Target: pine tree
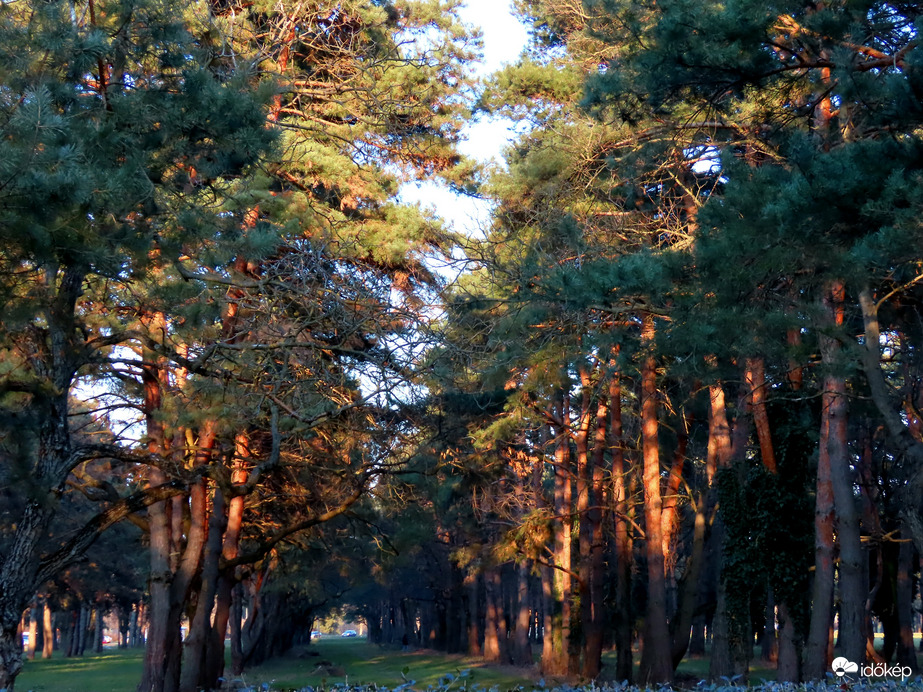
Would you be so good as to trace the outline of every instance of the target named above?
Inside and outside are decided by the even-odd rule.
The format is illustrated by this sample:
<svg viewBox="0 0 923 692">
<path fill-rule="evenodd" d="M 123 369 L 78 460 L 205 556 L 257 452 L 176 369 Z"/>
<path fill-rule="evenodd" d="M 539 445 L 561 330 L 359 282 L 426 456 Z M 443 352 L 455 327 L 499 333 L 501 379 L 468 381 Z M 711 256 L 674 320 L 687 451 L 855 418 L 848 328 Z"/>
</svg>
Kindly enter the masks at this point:
<svg viewBox="0 0 923 692">
<path fill-rule="evenodd" d="M 70 396 L 78 377 L 91 373 L 105 361 L 112 347 L 126 341 L 124 314 L 111 302 L 112 292 L 140 280 L 156 265 L 176 260 L 157 248 L 216 234 L 235 223 L 219 206 L 228 185 L 273 144 L 273 134 L 265 128 L 261 105 L 248 85 L 248 74 L 214 73 L 201 62 L 202 51 L 182 20 L 184 13 L 171 3 L 109 3 L 92 0 L 87 4 L 16 3 L 0 9 L 0 78 L 3 84 L 0 159 L 4 182 L 0 198 L 0 260 L 2 267 L 3 420 L 5 457 L 10 460 L 10 481 L 20 484 L 27 498 L 0 565 L 0 687 L 11 688 L 21 666 L 17 630 L 19 615 L 39 585 L 80 554 L 104 526 L 158 498 L 176 493 L 182 485 L 164 486 L 112 503 L 107 511 L 51 554 L 42 547 L 70 472 L 86 460 L 111 456 L 131 459 L 137 455 L 115 445 L 73 437 Z"/>
</svg>

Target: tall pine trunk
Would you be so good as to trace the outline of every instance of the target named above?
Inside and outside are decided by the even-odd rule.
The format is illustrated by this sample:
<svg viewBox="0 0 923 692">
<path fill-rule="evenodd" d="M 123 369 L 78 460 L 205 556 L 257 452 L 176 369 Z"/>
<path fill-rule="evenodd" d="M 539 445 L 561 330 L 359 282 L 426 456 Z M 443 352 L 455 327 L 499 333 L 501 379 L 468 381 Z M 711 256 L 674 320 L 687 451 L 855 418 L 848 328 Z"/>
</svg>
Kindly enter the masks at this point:
<svg viewBox="0 0 923 692">
<path fill-rule="evenodd" d="M 233 569 L 221 572 L 218 578 L 213 627 L 206 647 L 204 677 L 205 686 L 217 687 L 218 679 L 224 674 L 225 652 L 225 637 L 227 633 L 234 587 L 237 582 Z M 222 560 L 232 560 L 238 556 L 240 538 L 244 513 L 245 496 L 241 493 L 232 497 L 228 502 L 227 519 L 221 553 Z M 239 487 L 246 483 L 248 474 L 245 465 L 250 456 L 249 441 L 246 434 L 240 432 L 235 439 L 236 458 L 231 477 L 232 486 Z"/>
<path fill-rule="evenodd" d="M 639 675 L 642 683 L 671 683 L 673 670 L 666 607 L 665 561 L 663 548 L 661 480 L 656 370 L 656 360 L 653 352 L 655 335 L 653 316 L 645 314 L 643 318 L 642 341 L 647 352 L 643 356 L 641 376 L 641 411 L 645 537 L 645 549 L 647 560 L 648 594 L 647 610 L 644 625 L 643 647 Z"/>
<path fill-rule="evenodd" d="M 674 620 L 672 657 L 675 670 L 689 649 L 695 609 L 702 591 L 701 584 L 705 559 L 706 530 L 710 514 L 715 503 L 713 483 L 718 466 L 725 467 L 729 463 L 731 451 L 730 430 L 728 425 L 724 390 L 720 382 L 709 386 L 709 428 L 706 458 L 706 487 L 697 498 L 694 522 L 692 550 L 686 572 L 680 587 L 679 609 Z"/>
<path fill-rule="evenodd" d="M 610 413 L 610 433 L 612 449 L 612 486 L 615 542 L 615 606 L 614 641 L 616 649 L 616 680 L 630 683 L 633 679 L 631 585 L 632 564 L 633 554 L 629 529 L 629 502 L 628 481 L 624 450 L 621 397 L 621 382 L 618 372 L 614 370 L 609 385 Z"/>
<path fill-rule="evenodd" d="M 486 610 L 483 659 L 492 662 L 507 662 L 505 658 L 506 648 L 505 636 L 500 638 L 503 618 L 503 612 L 501 596 L 500 566 L 492 566 L 485 571 L 484 575 Z M 505 627 L 503 633 L 505 635 Z"/>
<path fill-rule="evenodd" d="M 821 335 L 821 353 L 824 364 L 828 370 L 824 380 L 822 419 L 826 419 L 826 440 L 820 440 L 827 445 L 834 502 L 839 552 L 838 585 L 840 597 L 839 628 L 842 655 L 852 662 L 862 663 L 865 659 L 867 632 L 865 613 L 865 582 L 863 574 L 864 561 L 860 533 L 859 516 L 853 491 L 853 482 L 848 445 L 846 383 L 844 377 L 837 372 L 840 347 L 835 336 Z M 844 287 L 842 282 L 833 282 L 823 300 L 830 328 L 842 328 L 844 316 Z"/>
<path fill-rule="evenodd" d="M 802 666 L 800 644 L 792 616 L 786 603 L 781 603 L 778 610 L 779 632 L 778 660 L 777 665 L 777 679 L 781 682 L 800 682 L 802 673 Z"/>
<path fill-rule="evenodd" d="M 529 634 L 531 615 L 531 600 L 529 596 L 529 570 L 528 563 L 523 559 L 516 568 L 517 580 L 516 603 L 513 638 L 512 643 L 513 647 L 512 658 L 513 664 L 521 666 L 531 666 L 533 662 Z"/>
<path fill-rule="evenodd" d="M 609 419 L 609 408 L 606 396 L 600 393 L 596 413 L 596 427 L 592 465 L 589 475 L 591 481 L 589 502 L 590 506 L 581 522 L 586 522 L 589 545 L 589 568 L 588 572 L 589 586 L 587 590 L 586 601 L 582 601 L 584 641 L 583 676 L 594 680 L 601 671 L 601 659 L 604 641 L 604 628 L 606 617 L 604 600 L 605 592 L 605 554 L 606 542 L 603 532 L 605 510 L 604 467 Z"/>
<path fill-rule="evenodd" d="M 741 678 L 745 683 L 749 672 L 749 661 L 751 656 L 749 600 L 738 593 L 728 592 L 726 584 L 730 575 L 725 573 L 735 568 L 735 563 L 726 559 L 729 549 L 736 552 L 742 550 L 741 539 L 742 526 L 731 524 L 724 519 L 727 512 L 719 509 L 715 519 L 712 535 L 717 551 L 716 575 L 717 579 L 715 612 L 712 622 L 712 652 L 708 676 L 713 682 L 722 678 Z M 750 436 L 750 411 L 751 391 L 744 371 L 744 382 L 739 391 L 733 429 L 730 435 L 730 443 L 724 451 L 728 453 L 728 466 L 736 467 L 734 472 L 725 469 L 724 473 L 736 473 L 736 480 L 727 487 L 728 497 L 721 498 L 721 477 L 716 477 L 720 504 L 728 511 L 728 503 L 742 504 L 740 495 Z M 738 511 L 734 519 L 739 522 L 742 518 Z"/>
<path fill-rule="evenodd" d="M 47 600 L 43 600 L 43 638 L 42 659 L 50 659 L 53 653 L 55 636 L 52 621 L 52 610 Z"/>
<path fill-rule="evenodd" d="M 896 606 L 899 631 L 897 645 L 897 663 L 902 666 L 909 666 L 914 675 L 920 672 L 914 645 L 913 628 L 913 578 L 914 548 L 909 536 L 909 531 L 902 526 L 899 549 L 896 582 Z"/>
<path fill-rule="evenodd" d="M 173 577 L 170 567 L 171 537 L 167 506 L 168 500 L 150 505 L 148 511 L 150 567 L 149 592 L 150 596 L 149 627 L 142 677 L 136 692 L 169 692 L 165 687 L 165 682 L 170 631 L 170 585 Z M 163 398 L 162 383 L 163 376 L 162 359 L 152 350 L 144 348 L 143 357 L 146 364 L 142 372 L 142 382 L 144 389 L 144 408 L 149 453 L 164 457 L 166 452 L 163 426 L 159 418 Z M 166 477 L 159 467 L 151 466 L 148 477 L 148 483 L 151 488 L 166 482 Z M 155 315 L 151 321 L 151 333 L 162 334 L 165 328 L 163 315 Z"/>
<path fill-rule="evenodd" d="M 750 406 L 760 448 L 762 463 L 765 469 L 771 473 L 777 473 L 777 467 L 766 405 L 766 393 L 767 385 L 765 377 L 765 366 L 763 357 L 753 357 L 746 360 L 745 378 L 750 390 Z"/>
<path fill-rule="evenodd" d="M 821 423 L 821 440 L 818 451 L 815 511 L 815 566 L 812 593 L 812 610 L 805 652 L 804 672 L 807 680 L 823 679 L 829 668 L 828 648 L 833 612 L 834 572 L 834 499 L 831 475 L 829 451 L 826 441 L 829 435 L 829 416 L 823 415 Z M 829 395 L 824 393 L 822 401 L 822 408 L 827 410 Z"/>
<path fill-rule="evenodd" d="M 545 632 L 545 637 L 552 636 L 552 655 L 550 660 L 543 660 L 543 671 L 549 674 L 566 675 L 569 671 L 572 607 L 572 486 L 569 417 L 569 399 L 567 393 L 560 389 L 557 396 L 555 415 L 558 421 L 558 428 L 555 432 L 554 447 L 555 462 L 554 477 L 554 550 L 553 593 L 552 629 Z"/>
<path fill-rule="evenodd" d="M 578 519 L 577 529 L 577 591 L 580 610 L 574 622 L 578 626 L 571 629 L 571 639 L 580 630 L 585 636 L 587 625 L 592 629 L 590 595 L 590 524 L 588 514 L 590 506 L 590 475 L 591 471 L 589 442 L 590 434 L 590 407 L 592 400 L 592 383 L 586 368 L 581 368 L 580 375 L 582 393 L 576 433 L 574 437 L 574 446 L 577 454 L 576 493 L 576 511 Z M 573 656 L 576 642 L 571 642 L 568 653 Z M 570 672 L 577 672 L 572 661 L 568 666 Z M 579 667 L 579 653 L 577 653 L 577 664 Z M 585 669 L 580 671 L 586 677 Z"/>
</svg>

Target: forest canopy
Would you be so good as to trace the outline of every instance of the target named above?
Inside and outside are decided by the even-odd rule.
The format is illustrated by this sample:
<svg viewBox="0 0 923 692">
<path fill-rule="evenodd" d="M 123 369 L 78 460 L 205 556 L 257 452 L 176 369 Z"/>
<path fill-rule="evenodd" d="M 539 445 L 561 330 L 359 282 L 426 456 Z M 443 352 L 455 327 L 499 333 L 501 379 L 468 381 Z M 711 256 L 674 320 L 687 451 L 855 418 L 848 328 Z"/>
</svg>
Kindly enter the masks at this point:
<svg viewBox="0 0 923 692">
<path fill-rule="evenodd" d="M 0 7 L 0 689 L 11 689 L 22 667 L 22 617 L 68 637 L 68 654 L 112 611 L 120 623 L 120 644 L 146 646 L 140 692 L 216 690 L 224 677 L 226 638 L 233 674 L 308 641 L 315 618 L 344 603 L 363 619 L 372 642 L 471 653 L 559 677 L 671 684 L 683 657 L 708 655 L 711 679 L 746 677 L 756 645 L 782 681 L 818 680 L 831 673 L 832 656 L 920 671 L 913 631 L 920 626 L 920 556 L 923 552 L 923 381 L 922 362 L 923 56 L 917 42 L 923 9 L 913 2 L 520 1 L 516 9 L 531 31 L 524 55 L 483 82 L 473 79 L 479 34 L 461 21 L 456 0 L 321 1 L 19 0 Z M 490 227 L 466 237 L 428 210 L 400 202 L 400 185 L 427 179 L 492 201 Z M 520 134 L 504 153 L 505 164 L 487 171 L 458 152 L 466 123 L 483 115 L 513 119 Z M 79 613 L 59 628 L 51 612 Z"/>
</svg>

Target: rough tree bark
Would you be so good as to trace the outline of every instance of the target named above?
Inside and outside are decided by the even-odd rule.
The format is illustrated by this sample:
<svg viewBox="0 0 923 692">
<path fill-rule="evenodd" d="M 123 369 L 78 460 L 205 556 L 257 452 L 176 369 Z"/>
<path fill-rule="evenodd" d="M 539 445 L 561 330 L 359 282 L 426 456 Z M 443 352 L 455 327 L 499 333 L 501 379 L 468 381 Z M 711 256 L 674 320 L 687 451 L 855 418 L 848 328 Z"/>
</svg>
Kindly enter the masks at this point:
<svg viewBox="0 0 923 692">
<path fill-rule="evenodd" d="M 29 333 L 21 347 L 23 355 L 36 375 L 48 383 L 44 390 L 32 393 L 33 402 L 30 406 L 36 417 L 37 451 L 31 477 L 34 489 L 17 524 L 17 531 L 0 561 L 0 689 L 12 690 L 22 666 L 22 644 L 19 632 L 20 618 L 43 580 L 39 579 L 40 565 L 39 548 L 56 514 L 57 500 L 71 469 L 79 462 L 70 438 L 69 393 L 83 351 L 76 335 L 75 307 L 86 275 L 83 268 L 69 266 L 62 269 L 48 270 L 50 299 L 42 318 L 46 326 Z"/>
<path fill-rule="evenodd" d="M 614 641 L 616 648 L 616 680 L 631 682 L 633 677 L 632 648 L 631 578 L 633 553 L 629 528 L 629 500 L 627 471 L 624 453 L 621 396 L 621 379 L 612 359 L 613 372 L 609 385 L 610 415 L 610 436 L 612 451 L 612 490 L 615 542 L 615 596 L 616 600 Z"/>
<path fill-rule="evenodd" d="M 219 679 L 224 674 L 225 656 L 225 639 L 228 629 L 232 599 L 232 592 L 237 581 L 234 568 L 221 569 L 217 578 L 214 612 L 206 640 L 203 667 L 199 679 L 203 687 L 207 689 L 217 687 Z M 248 435 L 239 432 L 235 439 L 235 459 L 231 475 L 231 487 L 236 493 L 226 502 L 227 514 L 221 546 L 220 563 L 232 560 L 238 556 L 240 536 L 244 514 L 245 486 L 248 479 L 247 465 L 251 456 Z"/>
<path fill-rule="evenodd" d="M 590 506 L 584 518 L 588 528 L 589 550 L 589 584 L 583 618 L 584 638 L 584 658 L 583 676 L 594 680 L 601 671 L 601 659 L 604 642 L 604 627 L 606 619 L 606 611 L 604 602 L 606 573 L 605 566 L 606 539 L 603 533 L 606 512 L 605 508 L 604 473 L 605 454 L 607 447 L 607 431 L 609 424 L 609 405 L 605 395 L 600 393 L 596 413 L 596 428 L 592 466 L 590 474 L 591 484 Z"/>
<path fill-rule="evenodd" d="M 517 578 L 516 613 L 514 625 L 512 661 L 514 665 L 525 666 L 531 666 L 533 662 L 532 653 L 529 637 L 529 630 L 531 615 L 529 592 L 529 566 L 527 561 L 522 560 L 516 568 Z"/>
<path fill-rule="evenodd" d="M 183 664 L 179 686 L 180 692 L 194 692 L 201 687 L 201 675 L 205 661 L 205 654 L 217 586 L 223 529 L 225 521 L 224 498 L 222 491 L 216 486 L 213 493 L 211 516 L 209 522 L 207 539 L 201 572 L 201 585 L 198 592 L 195 611 L 184 646 Z"/>
<path fill-rule="evenodd" d="M 653 315 L 645 314 L 643 318 L 642 341 L 647 351 L 643 356 L 641 376 L 641 412 L 645 535 L 645 551 L 647 559 L 648 601 L 644 627 L 643 645 L 639 676 L 642 683 L 671 683 L 673 674 L 670 640 L 666 609 L 665 568 L 665 557 L 663 551 L 661 473 L 659 450 L 656 360 L 652 352 L 655 333 Z"/>
<path fill-rule="evenodd" d="M 914 548 L 906 530 L 902 530 L 898 556 L 898 566 L 896 578 L 896 601 L 899 632 L 897 644 L 897 663 L 902 666 L 909 666 L 915 676 L 919 671 L 919 667 L 914 644 L 913 631 L 913 569 Z"/>
<path fill-rule="evenodd" d="M 501 566 L 492 566 L 484 572 L 486 608 L 484 647 L 484 659 L 488 661 L 505 663 L 509 663 L 508 645 L 502 595 Z"/>
<path fill-rule="evenodd" d="M 51 659 L 54 647 L 54 631 L 52 623 L 52 610 L 46 598 L 43 601 L 43 640 L 42 659 Z"/>
<path fill-rule="evenodd" d="M 136 692 L 169 692 L 164 688 L 170 630 L 169 616 L 170 610 L 170 587 L 173 575 L 170 566 L 170 550 L 171 546 L 170 527 L 166 501 L 153 504 L 148 509 L 150 565 L 151 569 L 149 582 L 150 604 L 149 629 L 142 677 Z M 163 426 L 158 416 L 163 402 L 162 380 L 164 376 L 162 359 L 152 349 L 146 348 L 142 352 L 142 359 L 146 364 L 142 372 L 142 382 L 144 390 L 143 407 L 145 418 L 148 450 L 151 454 L 164 457 L 166 452 Z M 149 488 L 162 485 L 167 479 L 160 467 L 154 466 L 149 470 L 148 481 Z M 155 314 L 151 319 L 150 331 L 162 334 L 165 329 L 165 322 L 162 314 Z"/>
<path fill-rule="evenodd" d="M 865 621 L 865 591 L 863 573 L 864 560 L 860 534 L 859 516 L 853 491 L 853 481 L 848 447 L 847 414 L 847 395 L 845 378 L 837 372 L 840 347 L 835 335 L 822 334 L 820 338 L 822 360 L 829 371 L 824 379 L 822 426 L 826 435 L 821 437 L 821 444 L 827 445 L 836 521 L 836 536 L 839 549 L 838 584 L 840 598 L 839 619 L 839 641 L 843 656 L 853 662 L 864 663 L 867 636 Z M 845 289 L 842 282 L 834 282 L 827 289 L 823 300 L 830 329 L 840 329 L 843 325 Z"/>
<path fill-rule="evenodd" d="M 468 596 L 467 600 L 468 608 L 468 646 L 467 648 L 469 656 L 480 656 L 483 652 L 480 634 L 479 601 L 479 574 L 470 572 L 466 575 L 465 584 Z"/>
<path fill-rule="evenodd" d="M 762 464 L 771 473 L 777 473 L 777 467 L 766 405 L 766 391 L 765 366 L 763 357 L 747 358 L 745 373 L 746 382 L 750 389 L 750 407 L 760 447 Z"/>
<path fill-rule="evenodd" d="M 499 622 L 502 617 L 498 593 L 499 579 L 495 581 L 498 567 L 489 567 L 484 574 L 486 609 L 483 656 L 486 661 L 495 662 L 500 662 L 502 657 L 500 638 L 498 632 Z"/>
<path fill-rule="evenodd" d="M 828 649 L 833 610 L 834 574 L 834 499 L 828 446 L 822 442 L 819 446 L 816 487 L 815 516 L 815 567 L 812 594 L 812 609 L 808 635 L 805 650 L 804 675 L 809 680 L 823 679 L 829 667 Z M 821 426 L 821 441 L 826 440 L 829 434 L 829 417 L 823 416 Z M 827 409 L 829 396 L 825 392 L 822 407 Z"/>
<path fill-rule="evenodd" d="M 542 670 L 547 674 L 563 675 L 568 673 L 572 610 L 572 479 L 570 447 L 569 410 L 569 395 L 561 389 L 556 396 L 555 417 L 558 421 L 554 439 L 555 466 L 554 471 L 554 508 L 553 535 L 554 567 L 552 576 L 552 628 L 545 631 L 545 636 L 552 639 L 551 659 L 542 659 Z"/>
</svg>

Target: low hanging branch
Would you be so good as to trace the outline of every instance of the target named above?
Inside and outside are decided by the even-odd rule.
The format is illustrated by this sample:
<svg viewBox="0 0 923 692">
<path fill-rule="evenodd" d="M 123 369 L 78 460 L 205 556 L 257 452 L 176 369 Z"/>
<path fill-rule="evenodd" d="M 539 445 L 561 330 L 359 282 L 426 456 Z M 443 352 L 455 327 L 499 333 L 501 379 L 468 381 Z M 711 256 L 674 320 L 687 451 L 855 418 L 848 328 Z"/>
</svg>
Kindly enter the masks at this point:
<svg viewBox="0 0 923 692">
<path fill-rule="evenodd" d="M 231 559 L 222 559 L 219 566 L 222 571 L 230 570 L 241 565 L 254 563 L 269 554 L 281 541 L 295 534 L 331 520 L 346 513 L 365 493 L 369 474 L 366 474 L 353 493 L 335 508 L 312 516 L 283 528 L 261 542 L 255 549 Z"/>
<path fill-rule="evenodd" d="M 189 483 L 185 480 L 175 479 L 164 484 L 139 491 L 115 503 L 89 521 L 64 545 L 53 553 L 42 558 L 37 572 L 36 583 L 42 583 L 49 580 L 68 565 L 80 558 L 99 537 L 103 531 L 134 513 L 151 505 L 183 493 L 187 491 Z"/>
</svg>

